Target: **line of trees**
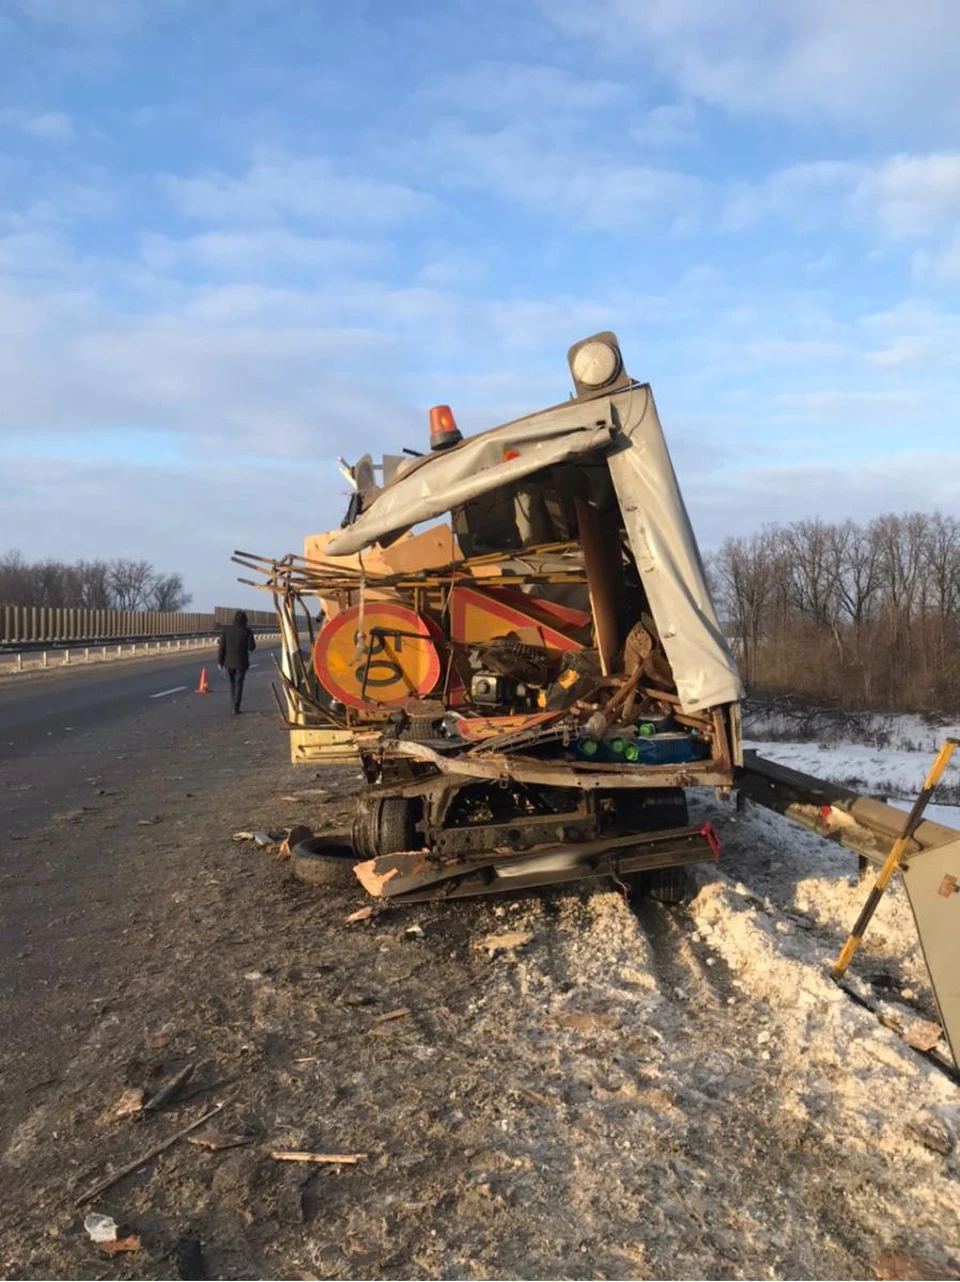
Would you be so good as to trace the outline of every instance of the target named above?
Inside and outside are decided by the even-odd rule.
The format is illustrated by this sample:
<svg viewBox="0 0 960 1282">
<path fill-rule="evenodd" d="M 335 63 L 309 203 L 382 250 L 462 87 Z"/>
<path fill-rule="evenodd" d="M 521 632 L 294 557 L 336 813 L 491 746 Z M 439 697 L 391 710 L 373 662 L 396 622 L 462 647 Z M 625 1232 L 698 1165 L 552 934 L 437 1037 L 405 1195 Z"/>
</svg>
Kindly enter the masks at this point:
<svg viewBox="0 0 960 1282">
<path fill-rule="evenodd" d="M 812 520 L 766 527 L 750 537 L 728 538 L 707 563 L 719 611 L 733 637 L 746 685 L 757 694 L 792 694 L 854 708 L 954 712 L 960 709 L 960 521 L 942 514 L 908 513 L 883 515 L 866 524 Z"/>
<path fill-rule="evenodd" d="M 53 559 L 30 562 L 14 549 L 0 557 L 0 604 L 33 607 L 145 610 L 168 612 L 182 611 L 193 599 L 185 589 L 181 574 L 161 574 L 146 560 L 125 559 L 82 561 L 69 563 Z"/>
</svg>

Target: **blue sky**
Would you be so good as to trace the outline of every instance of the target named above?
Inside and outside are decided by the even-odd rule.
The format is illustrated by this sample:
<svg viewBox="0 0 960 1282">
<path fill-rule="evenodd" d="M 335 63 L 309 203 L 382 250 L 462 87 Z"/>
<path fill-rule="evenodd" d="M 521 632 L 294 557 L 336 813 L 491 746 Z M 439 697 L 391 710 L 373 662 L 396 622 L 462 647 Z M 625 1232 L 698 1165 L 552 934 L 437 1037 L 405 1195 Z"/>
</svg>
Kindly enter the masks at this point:
<svg viewBox="0 0 960 1282">
<path fill-rule="evenodd" d="M 868 517 L 890 509 L 960 510 L 960 88 L 960 6 L 952 0 L 617 0 L 417 4 L 391 0 L 0 0 L 0 544 L 33 556 L 137 555 L 184 574 L 199 606 L 242 599 L 227 557 L 234 546 L 277 555 L 298 548 L 304 533 L 338 524 L 344 500 L 334 457 L 423 444 L 430 404 L 451 402 L 463 427 L 473 431 L 566 397 L 568 344 L 602 327 L 618 331 L 631 373 L 652 383 L 695 525 L 705 547 L 774 519 Z"/>
</svg>

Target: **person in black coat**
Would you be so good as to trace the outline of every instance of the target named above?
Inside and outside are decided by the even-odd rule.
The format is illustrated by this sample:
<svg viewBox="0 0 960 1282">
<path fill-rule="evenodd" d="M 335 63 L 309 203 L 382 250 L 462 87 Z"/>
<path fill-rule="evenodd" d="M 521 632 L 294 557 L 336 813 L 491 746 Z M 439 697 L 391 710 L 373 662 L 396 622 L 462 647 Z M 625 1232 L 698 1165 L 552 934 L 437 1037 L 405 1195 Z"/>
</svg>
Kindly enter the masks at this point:
<svg viewBox="0 0 960 1282">
<path fill-rule="evenodd" d="M 254 635 L 248 624 L 246 612 L 238 610 L 235 614 L 233 623 L 223 628 L 219 640 L 218 665 L 221 670 L 226 667 L 229 677 L 233 710 L 234 715 L 240 714 L 245 675 L 249 667 L 249 655 L 256 647 Z"/>
</svg>

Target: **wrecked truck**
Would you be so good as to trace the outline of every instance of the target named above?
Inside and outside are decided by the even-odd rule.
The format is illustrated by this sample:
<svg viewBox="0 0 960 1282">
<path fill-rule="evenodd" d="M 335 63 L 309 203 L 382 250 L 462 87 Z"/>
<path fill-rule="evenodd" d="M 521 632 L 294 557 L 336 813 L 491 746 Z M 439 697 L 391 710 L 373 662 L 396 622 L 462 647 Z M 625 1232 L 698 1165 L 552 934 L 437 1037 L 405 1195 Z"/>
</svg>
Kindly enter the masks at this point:
<svg viewBox="0 0 960 1282">
<path fill-rule="evenodd" d="M 684 790 L 694 785 L 729 790 L 742 759 L 737 668 L 712 604 L 699 551 L 673 469 L 651 389 L 628 374 L 616 335 L 607 331 L 577 342 L 567 354 L 574 391 L 570 400 L 464 439 L 449 406 L 431 409 L 429 449 L 341 464 L 352 494 L 340 529 L 307 538 L 303 555 L 275 561 L 239 552 L 234 560 L 259 572 L 274 595 L 284 644 L 278 694 L 296 762 L 358 762 L 368 783 L 353 830 L 357 877 L 374 896 L 395 899 L 456 897 L 605 876 L 634 882 L 667 902 L 682 897 L 684 865 L 719 855 L 714 829 L 689 824 Z"/>
<path fill-rule="evenodd" d="M 429 449 L 341 463 L 351 493 L 341 528 L 306 538 L 303 554 L 274 559 L 240 551 L 232 558 L 258 575 L 241 581 L 273 593 L 283 643 L 275 693 L 296 763 L 359 766 L 366 781 L 350 839 L 300 848 L 315 865 L 311 881 L 338 880 L 345 860 L 372 896 L 395 903 L 495 893 L 589 879 L 611 879 L 670 903 L 682 898 L 685 866 L 720 854 L 713 827 L 688 823 L 686 789 L 707 786 L 769 808 L 856 853 L 878 877 L 831 973 L 839 983 L 892 873 L 899 873 L 912 910 L 953 1063 L 934 1050 L 922 1052 L 955 1078 L 960 1036 L 960 832 L 922 817 L 954 741 L 947 741 L 909 815 L 885 802 L 742 751 L 738 671 L 715 613 L 649 385 L 629 377 L 616 336 L 606 331 L 575 344 L 567 354 L 575 393 L 563 403 L 464 439 L 448 405 L 431 409 Z"/>
</svg>

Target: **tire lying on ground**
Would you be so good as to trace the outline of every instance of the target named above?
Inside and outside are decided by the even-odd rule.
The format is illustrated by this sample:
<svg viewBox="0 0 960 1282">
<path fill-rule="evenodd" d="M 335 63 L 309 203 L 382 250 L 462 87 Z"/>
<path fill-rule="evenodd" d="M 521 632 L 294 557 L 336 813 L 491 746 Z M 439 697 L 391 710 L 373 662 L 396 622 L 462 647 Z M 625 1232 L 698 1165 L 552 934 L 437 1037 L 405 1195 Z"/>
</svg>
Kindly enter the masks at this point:
<svg viewBox="0 0 960 1282">
<path fill-rule="evenodd" d="M 292 847 L 290 863 L 291 875 L 297 880 L 307 885 L 330 887 L 356 887 L 358 883 L 352 871 L 354 864 L 360 862 L 351 842 L 349 833 L 344 832 L 310 837 Z"/>
</svg>

